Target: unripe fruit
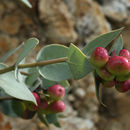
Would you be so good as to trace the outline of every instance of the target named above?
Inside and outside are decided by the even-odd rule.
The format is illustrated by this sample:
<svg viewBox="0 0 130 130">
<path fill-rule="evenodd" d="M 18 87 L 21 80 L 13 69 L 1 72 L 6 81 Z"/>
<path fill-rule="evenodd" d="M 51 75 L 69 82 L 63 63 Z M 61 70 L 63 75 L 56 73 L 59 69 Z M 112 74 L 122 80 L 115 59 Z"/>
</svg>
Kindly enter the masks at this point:
<svg viewBox="0 0 130 130">
<path fill-rule="evenodd" d="M 115 86 L 116 82 L 114 80 L 112 81 L 104 81 L 102 82 L 104 87 L 111 88 Z"/>
<path fill-rule="evenodd" d="M 114 75 L 118 76 L 127 75 L 130 71 L 130 65 L 127 59 L 127 58 L 120 56 L 114 56 L 110 58 L 106 66 L 107 70 Z"/>
<path fill-rule="evenodd" d="M 117 76 L 116 79 L 118 81 L 124 81 L 130 79 L 130 72 L 129 74 L 122 76 Z"/>
<path fill-rule="evenodd" d="M 50 110 L 55 113 L 59 112 L 63 112 L 64 111 L 66 107 L 63 101 L 59 100 L 60 101 L 57 101 L 50 105 Z"/>
<path fill-rule="evenodd" d="M 109 72 L 108 73 L 107 69 L 104 67 L 100 69 L 96 69 L 97 74 L 103 79 L 107 81 L 112 81 L 113 80 L 115 76 L 113 75 Z"/>
<path fill-rule="evenodd" d="M 122 82 L 118 82 L 116 83 L 116 87 L 115 88 L 120 92 L 127 92 L 130 88 L 130 79 L 127 80 Z"/>
<path fill-rule="evenodd" d="M 130 54 L 128 50 L 124 49 L 122 49 L 119 54 L 119 56 L 122 56 L 128 59 L 129 61 L 130 59 Z"/>
<path fill-rule="evenodd" d="M 90 58 L 90 60 L 91 64 L 95 66 L 95 67 L 99 67 L 99 68 L 104 66 L 107 62 L 109 58 L 109 57 L 108 53 L 106 49 L 102 47 L 97 47 L 92 54 Z"/>
<path fill-rule="evenodd" d="M 52 98 L 52 99 L 57 100 L 58 100 L 64 97 L 65 93 L 65 90 L 63 86 L 59 85 L 54 85 L 48 88 L 48 92 Z"/>
</svg>

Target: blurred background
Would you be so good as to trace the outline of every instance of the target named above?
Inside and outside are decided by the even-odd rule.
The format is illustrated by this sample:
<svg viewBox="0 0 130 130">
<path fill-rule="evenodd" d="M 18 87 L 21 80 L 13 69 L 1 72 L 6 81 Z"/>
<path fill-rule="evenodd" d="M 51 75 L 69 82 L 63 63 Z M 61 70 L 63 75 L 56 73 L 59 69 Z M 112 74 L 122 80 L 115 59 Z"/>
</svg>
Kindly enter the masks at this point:
<svg viewBox="0 0 130 130">
<path fill-rule="evenodd" d="M 27 39 L 31 37 L 37 37 L 40 41 L 40 46 L 36 50 L 36 52 L 42 47 L 46 45 L 55 43 L 62 44 L 68 46 L 72 42 L 77 46 L 81 48 L 90 41 L 99 35 L 121 27 L 125 27 L 123 33 L 124 47 L 130 51 L 130 0 L 30 0 L 31 5 L 32 3 L 32 8 L 29 8 L 23 4 L 20 0 L 0 0 L 0 56 L 2 56 L 9 50 L 17 46 Z M 107 108 L 102 107 L 98 102 L 96 98 L 95 88 L 94 84 L 94 80 L 91 73 L 90 74 L 81 80 L 75 81 L 71 80 L 71 86 L 72 88 L 69 94 L 65 99 L 67 106 L 67 108 L 64 114 L 67 117 L 59 120 L 63 128 L 57 128 L 52 125 L 50 126 L 49 130 L 125 130 L 130 130 L 130 93 L 128 92 L 124 94 L 119 94 L 114 88 L 112 89 L 102 88 L 102 98 L 103 102 L 107 105 Z M 0 113 L 0 130 L 48 130 L 39 120 L 35 117 L 31 120 L 24 120 L 20 119 L 10 118 Z M 10 64 L 13 64 L 17 55 L 17 53 L 11 57 L 6 61 Z M 30 54 L 30 61 L 37 55 L 34 51 L 33 54 Z"/>
</svg>

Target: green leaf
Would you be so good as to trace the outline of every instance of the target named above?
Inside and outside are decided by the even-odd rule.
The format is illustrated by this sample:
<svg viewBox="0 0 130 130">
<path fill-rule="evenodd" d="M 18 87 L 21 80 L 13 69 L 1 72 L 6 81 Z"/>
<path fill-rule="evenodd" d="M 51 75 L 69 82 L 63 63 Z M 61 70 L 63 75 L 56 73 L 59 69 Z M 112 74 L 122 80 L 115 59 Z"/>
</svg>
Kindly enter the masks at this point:
<svg viewBox="0 0 130 130">
<path fill-rule="evenodd" d="M 18 81 L 18 64 L 20 64 L 20 63 L 29 53 L 30 51 L 31 53 L 32 49 L 34 49 L 39 42 L 39 40 L 35 38 L 32 38 L 28 39 L 25 43 L 23 48 L 16 61 L 15 66 L 15 76 Z"/>
<path fill-rule="evenodd" d="M 72 78 L 72 75 L 69 67 L 67 63 L 65 62 L 61 63 L 59 63 L 48 65 L 42 67 L 38 67 L 39 71 L 39 72 L 45 79 L 53 81 L 57 81 L 57 82 L 65 80 Z M 37 61 L 49 60 L 53 59 L 66 57 L 68 52 L 68 48 L 62 45 L 54 44 L 50 45 L 49 45 L 41 49 L 39 53 L 38 52 Z"/>
<path fill-rule="evenodd" d="M 101 81 L 98 76 L 95 70 L 94 72 L 95 84 L 96 94 L 97 98 L 101 105 L 103 105 L 105 108 L 106 106 L 102 101 L 100 95 L 100 90 L 99 92 L 100 87 L 99 89 L 101 82 Z"/>
<path fill-rule="evenodd" d="M 7 93 L 9 95 L 18 99 L 29 101 L 31 101 L 36 104 L 36 101 L 32 93 L 31 92 L 23 82 L 17 82 L 14 76 L 14 72 L 7 72 L 9 73 L 1 74 L 0 77 L 0 88 L 4 90 L 6 94 Z M 8 66 L 5 66 L 7 65 L 2 64 L 0 64 L 0 69 L 2 69 Z"/>
<path fill-rule="evenodd" d="M 42 122 L 48 127 L 49 127 L 49 123 L 45 116 L 46 115 L 41 114 L 43 113 L 38 112 L 38 116 L 41 121 Z"/>
<path fill-rule="evenodd" d="M 55 126 L 60 127 L 60 125 L 57 119 L 57 115 L 55 114 L 48 114 L 47 116 L 46 114 L 46 119 L 47 119 L 49 123 L 53 123 Z"/>
<path fill-rule="evenodd" d="M 14 99 L 11 101 L 12 108 L 15 113 L 19 116 L 21 117 L 23 115 L 26 108 L 25 104 L 21 101 Z"/>
<path fill-rule="evenodd" d="M 23 46 L 24 44 L 23 43 L 21 44 L 17 47 L 12 49 L 5 54 L 0 60 L 0 62 L 4 62 L 7 58 L 13 54 Z"/>
<path fill-rule="evenodd" d="M 21 0 L 24 4 L 30 8 L 32 8 L 32 6 L 28 0 Z"/>
<path fill-rule="evenodd" d="M 66 87 L 70 86 L 69 82 L 66 80 L 60 82 L 52 81 L 46 79 L 42 77 L 40 77 L 40 78 L 42 82 L 42 88 L 46 90 L 50 87 L 56 84 L 59 84 L 65 87 Z"/>
<path fill-rule="evenodd" d="M 6 115 L 10 116 L 11 117 L 18 117 L 14 112 L 12 108 L 11 101 L 12 100 L 1 100 L 0 103 L 0 111 L 1 111 Z M 0 93 L 0 97 L 5 97 L 9 95 L 6 94 L 1 90 Z"/>
<path fill-rule="evenodd" d="M 114 54 L 119 55 L 120 50 L 123 48 L 123 40 L 121 35 L 116 41 L 111 48 L 109 52 L 109 56 L 114 50 L 115 52 L 116 53 Z"/>
<path fill-rule="evenodd" d="M 71 71 L 74 78 L 75 79 L 80 79 L 87 75 L 87 74 L 93 70 L 93 68 L 91 64 L 89 62 L 87 58 L 80 49 L 75 46 L 76 45 L 71 44 L 69 48 L 68 57 L 68 63 Z"/>
<path fill-rule="evenodd" d="M 27 77 L 25 81 L 28 86 L 32 86 L 33 84 L 37 79 L 39 75 L 39 73 L 37 72 L 33 72 L 35 73 L 32 73 Z"/>
<path fill-rule="evenodd" d="M 122 28 L 115 30 L 111 32 L 104 34 L 96 38 L 86 45 L 85 46 L 82 50 L 84 54 L 85 54 L 89 56 L 91 55 L 91 54 L 95 49 L 96 48 L 100 46 L 105 48 L 108 44 L 112 42 L 117 36 L 120 36 L 118 35 L 122 32 L 123 28 Z"/>
</svg>

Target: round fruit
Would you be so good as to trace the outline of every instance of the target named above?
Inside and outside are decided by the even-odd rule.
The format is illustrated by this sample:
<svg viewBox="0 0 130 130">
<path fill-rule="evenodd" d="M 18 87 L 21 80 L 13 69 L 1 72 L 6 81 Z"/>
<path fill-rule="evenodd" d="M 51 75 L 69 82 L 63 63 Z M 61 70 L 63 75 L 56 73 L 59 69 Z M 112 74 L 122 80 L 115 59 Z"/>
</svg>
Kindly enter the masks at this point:
<svg viewBox="0 0 130 130">
<path fill-rule="evenodd" d="M 127 80 L 122 82 L 118 82 L 116 83 L 116 87 L 115 88 L 120 92 L 127 92 L 130 88 L 130 79 Z"/>
<path fill-rule="evenodd" d="M 52 99 L 57 100 L 58 100 L 64 97 L 65 93 L 65 90 L 63 86 L 56 84 L 58 85 L 54 85 L 48 88 L 48 92 L 52 98 Z"/>
<path fill-rule="evenodd" d="M 130 71 L 130 65 L 127 59 L 127 58 L 120 56 L 112 56 L 109 60 L 106 66 L 107 70 L 114 75 L 118 76 L 127 75 Z"/>
<path fill-rule="evenodd" d="M 55 113 L 59 112 L 63 112 L 64 111 L 66 107 L 63 101 L 59 100 L 60 101 L 57 101 L 52 104 L 51 103 L 50 110 Z"/>
<path fill-rule="evenodd" d="M 129 74 L 122 76 L 117 76 L 116 79 L 118 81 L 124 81 L 130 79 L 130 72 Z"/>
<path fill-rule="evenodd" d="M 32 110 L 37 110 L 40 106 L 41 100 L 39 95 L 35 92 L 32 93 L 36 100 L 37 104 L 37 106 L 33 104 L 32 104 L 31 108 L 32 106 Z"/>
<path fill-rule="evenodd" d="M 109 72 L 107 70 L 104 66 L 103 68 L 96 69 L 97 74 L 103 79 L 107 81 L 112 81 L 113 80 L 115 76 L 113 75 Z"/>
<path fill-rule="evenodd" d="M 112 81 L 104 81 L 102 82 L 104 87 L 111 88 L 115 86 L 115 81 L 114 80 Z"/>
<path fill-rule="evenodd" d="M 130 59 L 130 54 L 128 50 L 124 49 L 122 49 L 119 54 L 119 56 L 122 56 L 128 59 Z"/>
<path fill-rule="evenodd" d="M 104 66 L 107 62 L 109 58 L 109 57 L 108 53 L 106 49 L 102 47 L 97 47 L 92 54 L 90 58 L 90 60 L 91 64 L 95 66 L 95 67 L 99 67 L 99 68 Z"/>
</svg>

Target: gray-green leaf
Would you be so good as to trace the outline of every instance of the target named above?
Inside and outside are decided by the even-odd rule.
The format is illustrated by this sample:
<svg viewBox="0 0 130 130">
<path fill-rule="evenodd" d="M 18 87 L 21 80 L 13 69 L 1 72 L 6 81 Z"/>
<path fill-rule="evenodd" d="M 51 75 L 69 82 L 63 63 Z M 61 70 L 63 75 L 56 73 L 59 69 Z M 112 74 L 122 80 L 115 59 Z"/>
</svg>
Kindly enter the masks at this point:
<svg viewBox="0 0 130 130">
<path fill-rule="evenodd" d="M 100 46 L 105 48 L 108 44 L 109 44 L 118 36 L 120 36 L 118 35 L 122 32 L 123 28 L 122 28 L 115 30 L 104 34 L 100 36 L 99 36 L 86 45 L 85 46 L 82 50 L 84 54 L 88 55 L 89 57 L 91 54 L 95 49 L 96 48 Z"/>
<path fill-rule="evenodd" d="M 23 82 L 17 82 L 14 76 L 14 72 L 7 72 L 9 73 L 1 74 L 0 77 L 0 88 L 2 88 L 5 92 L 6 93 L 11 96 L 15 98 L 23 100 L 30 101 L 36 104 L 36 101 L 34 97 L 31 92 Z M 7 65 L 2 64 L 0 64 L 0 69 L 2 69 L 8 66 L 5 66 Z"/>
</svg>

